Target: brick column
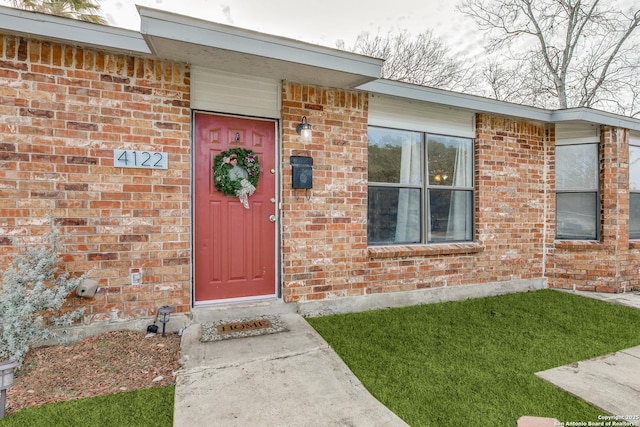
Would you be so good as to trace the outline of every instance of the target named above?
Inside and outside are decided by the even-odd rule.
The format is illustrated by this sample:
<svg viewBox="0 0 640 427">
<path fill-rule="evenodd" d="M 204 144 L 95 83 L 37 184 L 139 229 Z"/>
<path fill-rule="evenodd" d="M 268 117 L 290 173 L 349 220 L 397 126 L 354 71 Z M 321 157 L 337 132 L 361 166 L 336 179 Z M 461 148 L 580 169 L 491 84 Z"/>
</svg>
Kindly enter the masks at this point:
<svg viewBox="0 0 640 427">
<path fill-rule="evenodd" d="M 282 97 L 282 140 L 283 186 L 282 197 L 283 297 L 286 302 L 332 298 L 364 293 L 363 264 L 366 260 L 367 238 L 367 114 L 368 98 L 367 93 L 330 88 L 303 85 L 284 81 Z M 305 190 L 293 190 L 291 183 L 291 167 L 289 161 L 291 155 L 311 156 L 313 160 L 313 188 L 306 195 Z M 312 127 L 313 139 L 311 143 L 303 145 L 294 129 L 304 115 Z"/>
<path fill-rule="evenodd" d="M 548 251 L 547 273 L 550 287 L 613 293 L 623 292 L 631 286 L 633 276 L 637 277 L 638 261 L 631 255 L 629 237 L 629 156 L 628 133 L 625 129 L 603 126 L 601 130 L 600 155 L 600 223 L 601 237 L 598 242 L 584 241 L 555 241 Z"/>
<path fill-rule="evenodd" d="M 541 278 L 544 270 L 543 251 L 545 243 L 549 238 L 545 225 L 548 210 L 554 196 L 550 193 L 549 146 L 546 124 L 486 114 L 477 114 L 476 163 L 476 239 L 485 246 L 485 258 L 482 262 L 482 268 L 475 274 L 476 280 L 483 278 L 488 281 L 510 278 Z"/>
</svg>

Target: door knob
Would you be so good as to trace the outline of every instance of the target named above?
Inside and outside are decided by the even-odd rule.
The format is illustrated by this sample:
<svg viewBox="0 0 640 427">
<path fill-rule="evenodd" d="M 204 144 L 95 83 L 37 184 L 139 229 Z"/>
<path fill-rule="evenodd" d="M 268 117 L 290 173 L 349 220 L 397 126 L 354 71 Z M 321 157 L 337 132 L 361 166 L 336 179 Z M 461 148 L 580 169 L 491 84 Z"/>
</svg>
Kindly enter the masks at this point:
<svg viewBox="0 0 640 427">
<path fill-rule="evenodd" d="M 276 221 L 276 215 L 270 215 L 269 217 L 269 221 L 273 223 Z"/>
</svg>

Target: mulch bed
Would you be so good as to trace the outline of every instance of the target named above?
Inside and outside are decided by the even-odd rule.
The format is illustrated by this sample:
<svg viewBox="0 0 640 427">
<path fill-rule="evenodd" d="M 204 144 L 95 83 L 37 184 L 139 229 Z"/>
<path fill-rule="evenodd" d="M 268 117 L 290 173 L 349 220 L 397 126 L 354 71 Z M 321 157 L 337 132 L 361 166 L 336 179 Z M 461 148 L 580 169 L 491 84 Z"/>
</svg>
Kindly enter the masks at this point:
<svg viewBox="0 0 640 427">
<path fill-rule="evenodd" d="M 30 406 L 134 390 L 138 389 L 175 384 L 175 373 L 180 367 L 179 357 L 180 337 L 175 333 L 167 333 L 166 338 L 158 334 L 148 338 L 146 332 L 121 330 L 109 332 L 85 338 L 71 344 L 34 348 L 29 351 L 21 369 L 17 373 L 12 387 L 7 390 L 7 413 Z"/>
</svg>

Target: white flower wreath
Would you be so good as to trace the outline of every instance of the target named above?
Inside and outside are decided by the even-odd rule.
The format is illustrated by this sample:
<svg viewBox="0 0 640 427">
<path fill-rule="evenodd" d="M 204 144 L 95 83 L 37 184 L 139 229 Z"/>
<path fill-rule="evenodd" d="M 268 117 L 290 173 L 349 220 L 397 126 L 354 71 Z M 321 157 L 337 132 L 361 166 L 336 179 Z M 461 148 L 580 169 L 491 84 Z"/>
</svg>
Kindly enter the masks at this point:
<svg viewBox="0 0 640 427">
<path fill-rule="evenodd" d="M 223 194 L 238 197 L 245 208 L 249 209 L 248 199 L 256 190 L 261 169 L 258 158 L 253 151 L 241 148 L 233 148 L 223 152 L 216 156 L 214 160 L 213 173 L 214 184 Z"/>
</svg>

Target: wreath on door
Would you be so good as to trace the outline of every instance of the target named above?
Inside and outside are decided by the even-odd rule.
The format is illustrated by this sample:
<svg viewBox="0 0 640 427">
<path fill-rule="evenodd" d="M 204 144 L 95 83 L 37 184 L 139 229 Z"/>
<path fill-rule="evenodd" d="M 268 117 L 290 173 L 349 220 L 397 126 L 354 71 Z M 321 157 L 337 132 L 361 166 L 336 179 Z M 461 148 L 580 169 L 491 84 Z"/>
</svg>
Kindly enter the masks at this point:
<svg viewBox="0 0 640 427">
<path fill-rule="evenodd" d="M 215 187 L 225 195 L 238 197 L 245 208 L 249 209 L 248 197 L 254 193 L 257 187 L 259 177 L 261 170 L 257 155 L 251 150 L 240 148 L 232 148 L 221 153 L 214 158 L 213 175 L 214 183 Z"/>
</svg>

